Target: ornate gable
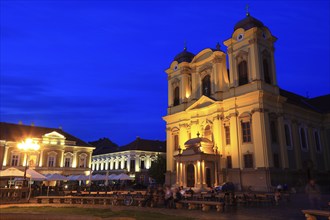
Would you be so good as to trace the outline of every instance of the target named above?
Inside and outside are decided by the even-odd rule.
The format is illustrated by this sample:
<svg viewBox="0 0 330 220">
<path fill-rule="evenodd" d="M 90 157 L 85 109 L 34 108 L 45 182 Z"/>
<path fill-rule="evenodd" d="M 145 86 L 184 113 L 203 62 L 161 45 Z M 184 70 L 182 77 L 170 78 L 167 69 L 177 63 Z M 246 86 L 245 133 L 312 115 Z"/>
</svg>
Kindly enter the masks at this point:
<svg viewBox="0 0 330 220">
<path fill-rule="evenodd" d="M 215 101 L 212 99 L 208 97 L 203 95 L 202 97 L 189 107 L 184 111 L 189 111 L 193 110 L 200 109 L 213 105 L 216 101 Z"/>
</svg>

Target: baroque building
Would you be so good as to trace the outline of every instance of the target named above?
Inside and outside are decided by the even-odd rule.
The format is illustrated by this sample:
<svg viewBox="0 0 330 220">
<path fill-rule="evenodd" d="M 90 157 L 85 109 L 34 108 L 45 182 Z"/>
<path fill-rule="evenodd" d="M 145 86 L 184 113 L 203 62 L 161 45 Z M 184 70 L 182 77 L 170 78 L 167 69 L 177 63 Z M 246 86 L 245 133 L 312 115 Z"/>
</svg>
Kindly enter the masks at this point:
<svg viewBox="0 0 330 220">
<path fill-rule="evenodd" d="M 280 88 L 277 83 L 274 55 L 274 44 L 277 39 L 263 23 L 249 14 L 235 25 L 231 37 L 223 42 L 227 48 L 227 53 L 221 50 L 219 43 L 215 49 L 209 48 L 203 50 L 195 55 L 186 49 L 175 57 L 166 72 L 168 77 L 168 104 L 167 115 L 162 118 L 166 121 L 167 149 L 167 161 L 166 184 L 203 189 L 220 184 L 226 181 L 234 182 L 238 190 L 249 188 L 265 191 L 278 184 L 286 183 L 293 186 L 303 183 L 310 178 L 324 178 L 329 182 L 330 158 L 330 106 L 330 95 L 308 99 Z"/>
<path fill-rule="evenodd" d="M 3 171 L 4 170 L 10 167 L 15 167 L 23 171 L 27 167 L 31 168 L 42 174 L 47 174 L 58 173 L 64 175 L 77 175 L 81 174 L 85 175 L 89 175 L 91 170 L 91 165 L 92 153 L 95 148 L 87 143 L 65 132 L 61 129 L 40 127 L 36 126 L 30 126 L 19 124 L 15 124 L 0 122 L 0 143 L 3 155 L 1 162 Z M 26 151 L 19 148 L 19 144 L 26 141 L 28 139 L 32 142 L 30 143 L 39 145 L 39 149 Z"/>
<path fill-rule="evenodd" d="M 95 151 L 95 153 L 92 157 L 92 167 L 93 173 L 112 174 L 116 174 L 125 173 L 129 175 L 134 178 L 136 182 L 142 183 L 148 185 L 149 181 L 148 169 L 150 168 L 153 161 L 157 160 L 157 156 L 161 156 L 165 157 L 166 153 L 166 143 L 163 141 L 142 139 L 138 137 L 130 143 L 121 147 L 105 147 L 100 151 Z"/>
</svg>

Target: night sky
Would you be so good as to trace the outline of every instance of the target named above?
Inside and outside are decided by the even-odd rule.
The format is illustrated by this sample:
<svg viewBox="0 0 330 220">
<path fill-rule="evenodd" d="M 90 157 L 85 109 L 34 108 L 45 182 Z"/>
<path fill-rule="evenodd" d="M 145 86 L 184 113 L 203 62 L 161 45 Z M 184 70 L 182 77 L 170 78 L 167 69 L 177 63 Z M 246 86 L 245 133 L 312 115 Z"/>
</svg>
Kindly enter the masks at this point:
<svg viewBox="0 0 330 220">
<path fill-rule="evenodd" d="M 188 51 L 195 54 L 206 48 L 214 48 L 219 41 L 223 50 L 227 51 L 222 42 L 230 38 L 235 24 L 245 17 L 247 1 L 82 1 L 5 1 L 1 0 L 1 30 L 0 121 L 15 123 L 21 121 L 27 125 L 33 123 L 37 126 L 52 127 L 57 128 L 61 126 L 65 131 L 85 141 L 93 141 L 103 137 L 108 137 L 117 144 L 123 145 L 133 141 L 138 135 L 142 138 L 165 140 L 165 123 L 162 119 L 167 109 L 167 77 L 164 70 L 168 68 L 176 55 L 182 51 L 186 40 Z M 275 45 L 275 58 L 278 84 L 282 88 L 303 96 L 314 97 L 330 93 L 330 1 L 248 1 L 251 15 L 264 23 L 278 39 Z"/>
</svg>

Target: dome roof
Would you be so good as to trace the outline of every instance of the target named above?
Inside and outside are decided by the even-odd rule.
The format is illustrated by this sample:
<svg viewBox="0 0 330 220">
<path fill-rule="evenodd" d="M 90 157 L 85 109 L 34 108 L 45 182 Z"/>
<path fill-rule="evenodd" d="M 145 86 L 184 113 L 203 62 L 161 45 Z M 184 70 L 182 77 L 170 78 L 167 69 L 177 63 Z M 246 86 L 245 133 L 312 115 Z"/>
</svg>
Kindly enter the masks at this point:
<svg viewBox="0 0 330 220">
<path fill-rule="evenodd" d="M 264 27 L 264 24 L 260 21 L 257 19 L 253 17 L 248 13 L 246 17 L 238 22 L 236 24 L 234 28 L 234 31 L 240 28 L 243 28 L 245 31 L 250 29 L 254 27 Z"/>
<path fill-rule="evenodd" d="M 188 52 L 186 46 L 183 51 L 177 55 L 175 56 L 174 60 L 178 62 L 179 63 L 183 62 L 187 62 L 190 63 L 194 57 L 195 55 L 192 53 Z"/>
<path fill-rule="evenodd" d="M 212 140 L 211 142 L 209 139 L 201 137 L 196 137 L 198 138 L 194 138 L 190 139 L 184 143 L 185 147 L 187 148 L 194 147 L 198 147 L 202 146 L 203 143 L 210 144 L 212 144 Z"/>
</svg>

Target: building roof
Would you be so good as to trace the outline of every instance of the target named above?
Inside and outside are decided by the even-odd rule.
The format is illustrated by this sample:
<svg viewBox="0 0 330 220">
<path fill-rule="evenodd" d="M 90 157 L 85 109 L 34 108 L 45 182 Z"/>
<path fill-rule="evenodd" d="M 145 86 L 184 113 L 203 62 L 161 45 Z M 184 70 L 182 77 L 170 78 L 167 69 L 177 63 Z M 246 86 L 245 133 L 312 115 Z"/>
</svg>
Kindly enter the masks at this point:
<svg viewBox="0 0 330 220">
<path fill-rule="evenodd" d="M 303 108 L 315 111 L 321 113 L 329 113 L 330 111 L 330 107 L 328 103 L 330 103 L 330 94 L 313 98 L 307 98 L 291 92 L 281 89 L 280 90 L 280 95 L 286 97 L 287 99 L 287 103 L 293 104 Z"/>
<path fill-rule="evenodd" d="M 125 151 L 136 150 L 145 151 L 162 152 L 166 152 L 166 143 L 165 141 L 153 140 L 142 139 L 138 137 L 135 140 L 128 144 L 120 147 L 102 146 L 102 150 L 93 152 L 93 155 L 99 155 L 109 153 L 113 153 Z"/>
<path fill-rule="evenodd" d="M 139 137 L 137 137 L 136 140 L 135 140 L 130 143 L 119 148 L 121 150 L 119 151 L 136 150 L 149 151 L 162 152 L 166 152 L 166 143 L 165 141 L 153 140 L 142 139 Z"/>
<path fill-rule="evenodd" d="M 19 124 L 15 124 L 3 122 L 0 122 L 0 140 L 12 141 L 19 142 L 23 140 L 28 137 L 40 138 L 44 135 L 51 132 L 55 131 L 60 134 L 66 137 L 66 140 L 71 141 L 75 141 L 77 146 L 83 146 L 92 147 L 91 145 L 65 132 L 61 129 L 56 128 L 52 128 L 33 126 Z"/>
<path fill-rule="evenodd" d="M 186 62 L 190 63 L 193 59 L 195 55 L 192 53 L 187 51 L 187 50 L 186 46 L 183 51 L 177 55 L 175 56 L 174 60 L 178 62 L 179 63 Z"/>
<path fill-rule="evenodd" d="M 248 13 L 246 17 L 238 22 L 236 24 L 234 28 L 234 31 L 240 28 L 243 28 L 245 31 L 250 29 L 254 27 L 264 27 L 264 24 L 260 21 L 257 19 L 253 17 Z"/>
<path fill-rule="evenodd" d="M 213 142 L 208 139 L 203 137 L 196 137 L 198 138 L 194 138 L 190 139 L 184 143 L 184 144 L 186 148 L 195 147 L 200 147 L 202 143 L 202 142 L 212 144 L 212 143 Z"/>
<path fill-rule="evenodd" d="M 309 99 L 308 102 L 319 109 L 321 111 L 324 113 L 330 113 L 330 94 L 326 95 L 325 95 Z"/>
<path fill-rule="evenodd" d="M 96 141 L 90 142 L 88 143 L 97 148 L 93 151 L 93 155 L 97 155 L 109 153 L 118 151 L 119 148 L 120 147 L 109 139 L 107 138 L 102 138 Z"/>
</svg>

